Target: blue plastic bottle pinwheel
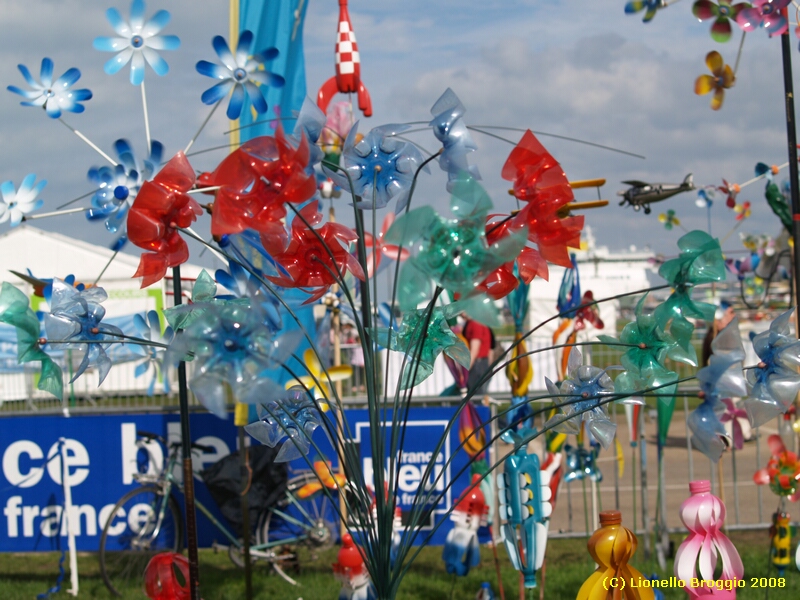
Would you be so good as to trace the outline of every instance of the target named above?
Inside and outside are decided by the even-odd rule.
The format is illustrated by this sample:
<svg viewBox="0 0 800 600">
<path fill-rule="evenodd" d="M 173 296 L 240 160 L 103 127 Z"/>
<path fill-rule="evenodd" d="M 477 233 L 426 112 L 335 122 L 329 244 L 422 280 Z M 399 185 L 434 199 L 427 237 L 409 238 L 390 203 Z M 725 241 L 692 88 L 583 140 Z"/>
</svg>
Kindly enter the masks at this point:
<svg viewBox="0 0 800 600">
<path fill-rule="evenodd" d="M 20 64 L 18 68 L 32 90 L 23 90 L 16 86 L 11 85 L 7 86 L 8 90 L 27 99 L 20 104 L 25 106 L 42 107 L 50 118 L 60 118 L 63 112 L 83 113 L 85 109 L 81 102 L 91 99 L 93 94 L 87 89 L 71 89 L 81 76 L 80 71 L 75 68 L 70 68 L 53 82 L 53 61 L 49 58 L 45 57 L 42 61 L 40 73 L 41 82 L 37 82 L 26 67 Z"/>
<path fill-rule="evenodd" d="M 0 184 L 0 193 L 2 197 L 0 204 L 0 223 L 10 222 L 11 227 L 15 227 L 20 224 L 26 215 L 42 207 L 44 201 L 36 198 L 46 184 L 46 180 L 42 180 L 35 184 L 36 174 L 28 174 L 23 180 L 17 191 L 12 181 L 7 181 Z"/>
</svg>

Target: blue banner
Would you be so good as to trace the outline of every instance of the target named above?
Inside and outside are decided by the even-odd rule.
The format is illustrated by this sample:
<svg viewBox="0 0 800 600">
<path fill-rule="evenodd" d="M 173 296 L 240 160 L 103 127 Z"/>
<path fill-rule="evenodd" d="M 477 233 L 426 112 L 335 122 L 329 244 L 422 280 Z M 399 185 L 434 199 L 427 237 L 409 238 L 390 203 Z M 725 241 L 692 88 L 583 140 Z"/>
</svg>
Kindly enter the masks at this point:
<svg viewBox="0 0 800 600">
<path fill-rule="evenodd" d="M 59 438 L 65 438 L 67 476 L 72 490 L 72 518 L 77 525 L 76 538 L 78 551 L 97 551 L 103 527 L 117 501 L 128 491 L 138 486 L 133 476 L 138 472 L 157 473 L 167 459 L 167 450 L 157 441 L 144 448 L 135 432 L 146 431 L 157 434 L 170 442 L 180 440 L 180 427 L 178 414 L 109 415 L 60 417 L 56 416 L 8 417 L 2 420 L 0 443 L 2 449 L 2 475 L 0 479 L 0 504 L 4 508 L 0 524 L 0 551 L 48 551 L 65 547 L 66 531 L 60 529 L 63 494 Z M 427 485 L 443 491 L 451 482 L 452 487 L 435 506 L 432 519 L 417 542 L 421 542 L 469 484 L 468 457 L 460 447 L 456 426 L 433 462 L 436 466 L 432 478 L 422 481 L 425 467 L 455 410 L 451 408 L 417 408 L 410 411 L 403 450 L 399 455 L 398 502 L 406 515 L 413 504 L 416 491 Z M 205 452 L 193 451 L 193 467 L 198 472 L 235 450 L 237 433 L 231 416 L 225 424 L 211 414 L 191 414 L 190 425 L 194 442 L 208 447 Z M 368 481 L 379 466 L 372 458 L 367 410 L 346 411 L 346 417 L 361 457 L 361 466 Z M 215 541 L 226 543 L 225 538 L 205 516 L 198 514 L 199 544 L 206 548 Z M 198 479 L 195 486 L 197 499 L 221 518 L 204 484 Z M 445 522 L 430 543 L 442 544 L 451 524 Z M 320 448 L 330 459 L 335 457 L 324 437 L 315 435 Z M 295 471 L 309 468 L 303 459 L 289 465 Z"/>
<path fill-rule="evenodd" d="M 294 127 L 293 113 L 299 111 L 306 96 L 306 86 L 303 45 L 303 27 L 308 1 L 304 0 L 239 0 L 239 16 L 240 30 L 250 30 L 254 35 L 254 51 L 257 53 L 271 47 L 277 48 L 280 54 L 264 66 L 271 72 L 280 75 L 286 80 L 283 88 L 269 88 L 265 98 L 270 109 L 266 115 L 259 115 L 255 113 L 249 100 L 246 101 L 240 119 L 241 130 L 240 137 L 242 142 L 254 137 L 273 134 L 274 129 L 270 122 L 276 116 L 274 110 L 276 106 L 280 106 L 280 117 L 287 120 L 282 121 L 284 130 L 290 133 Z M 247 126 L 257 121 L 264 121 L 256 125 Z"/>
</svg>

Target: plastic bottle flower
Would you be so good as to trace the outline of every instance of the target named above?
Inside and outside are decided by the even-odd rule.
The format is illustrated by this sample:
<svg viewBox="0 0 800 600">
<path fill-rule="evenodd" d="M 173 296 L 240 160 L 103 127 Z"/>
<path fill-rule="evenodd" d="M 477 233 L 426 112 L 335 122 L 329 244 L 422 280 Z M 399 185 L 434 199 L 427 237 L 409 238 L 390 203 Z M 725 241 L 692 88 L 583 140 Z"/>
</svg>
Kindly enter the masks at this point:
<svg viewBox="0 0 800 600">
<path fill-rule="evenodd" d="M 115 56 L 105 63 L 104 68 L 105 72 L 110 75 L 116 74 L 130 61 L 131 65 L 130 82 L 134 85 L 141 85 L 144 81 L 146 61 L 157 75 L 162 76 L 168 72 L 169 66 L 157 51 L 162 50 L 176 50 L 180 45 L 179 37 L 172 35 L 159 35 L 160 31 L 169 23 L 171 17 L 167 10 L 159 10 L 148 22 L 144 21 L 145 4 L 144 0 L 133 0 L 131 5 L 130 20 L 126 21 L 116 8 L 109 8 L 106 12 L 107 19 L 119 37 L 97 37 L 92 44 L 98 51 L 117 52 Z"/>
<path fill-rule="evenodd" d="M 710 35 L 717 42 L 723 43 L 729 41 L 732 33 L 731 20 L 736 21 L 737 17 L 742 10 L 750 8 L 750 4 L 745 2 L 732 4 L 732 0 L 718 0 L 717 4 L 709 0 L 698 0 L 693 4 L 692 11 L 694 16 L 701 20 L 715 19 L 711 26 Z"/>
<path fill-rule="evenodd" d="M 392 199 L 396 199 L 395 213 L 399 214 L 409 202 L 408 194 L 416 170 L 423 161 L 422 155 L 415 145 L 395 137 L 399 133 L 409 129 L 409 125 L 386 124 L 373 129 L 357 142 L 358 122 L 350 130 L 346 139 L 340 161 L 340 165 L 349 176 L 350 180 L 342 172 L 323 167 L 327 175 L 344 190 L 350 190 L 353 195 L 360 197 L 356 205 L 363 209 L 384 208 Z"/>
<path fill-rule="evenodd" d="M 643 22 L 648 22 L 652 20 L 659 9 L 666 7 L 666 0 L 631 0 L 625 6 L 625 14 L 634 14 L 640 11 L 644 10 Z"/>
<path fill-rule="evenodd" d="M 165 375 L 164 360 L 167 349 L 155 346 L 140 345 L 136 346 L 145 355 L 145 360 L 137 365 L 134 372 L 135 377 L 143 376 L 152 368 L 153 374 L 147 392 L 148 396 L 152 396 L 155 389 L 155 384 L 160 376 L 163 381 L 163 389 L 165 394 L 169 394 L 169 380 Z M 161 324 L 158 313 L 152 310 L 144 316 L 138 314 L 134 315 L 134 326 L 139 337 L 147 341 L 165 345 L 169 345 L 174 337 L 173 329 L 168 325 L 162 333 Z"/>
<path fill-rule="evenodd" d="M 697 376 L 700 390 L 698 395 L 703 401 L 687 420 L 687 425 L 692 433 L 692 444 L 714 462 L 718 461 L 725 449 L 731 445 L 730 438 L 719 418 L 724 409 L 721 399 L 730 395 L 741 397 L 746 395 L 747 391 L 742 366 L 745 355 L 740 336 L 738 318 L 734 318 L 712 341 L 712 354 L 708 365 L 698 371 Z"/>
<path fill-rule="evenodd" d="M 687 318 L 713 320 L 716 305 L 692 300 L 691 292 L 694 285 L 720 281 L 724 281 L 726 276 L 725 264 L 718 241 L 703 231 L 692 231 L 678 239 L 679 257 L 664 262 L 659 269 L 659 275 L 667 280 L 673 288 L 673 292 L 665 302 L 657 307 L 654 313 L 658 327 L 668 331 L 687 352 L 691 352 L 691 336 L 694 326 Z"/>
<path fill-rule="evenodd" d="M 270 86 L 277 88 L 283 87 L 285 79 L 264 69 L 264 63 L 277 57 L 279 51 L 275 48 L 270 48 L 259 54 L 253 55 L 254 34 L 246 29 L 240 35 L 235 57 L 223 36 L 214 36 L 212 43 L 222 65 L 215 64 L 204 60 L 199 61 L 195 66 L 198 73 L 221 81 L 204 92 L 201 99 L 204 104 L 212 105 L 222 100 L 233 89 L 226 115 L 231 120 L 238 119 L 244 106 L 245 96 L 249 98 L 252 105 L 259 114 L 267 113 L 268 107 L 261 85 Z"/>
<path fill-rule="evenodd" d="M 318 406 L 305 389 L 296 386 L 282 393 L 275 399 L 260 403 L 257 408 L 259 420 L 246 426 L 244 430 L 257 440 L 270 447 L 275 447 L 279 442 L 284 441 L 275 458 L 275 462 L 287 462 L 309 454 L 311 436 L 322 419 Z"/>
<path fill-rule="evenodd" d="M 43 107 L 50 118 L 60 118 L 63 111 L 77 113 L 84 113 L 85 107 L 80 103 L 92 98 L 91 90 L 85 89 L 72 90 L 72 86 L 77 82 L 81 75 L 79 69 L 71 68 L 53 82 L 53 61 L 49 58 L 45 57 L 42 61 L 40 72 L 41 83 L 37 82 L 26 67 L 20 64 L 18 68 L 32 90 L 24 90 L 12 85 L 7 86 L 8 90 L 25 98 L 21 105 L 26 106 Z"/>
<path fill-rule="evenodd" d="M 596 463 L 596 452 L 592 449 L 587 449 L 583 446 L 574 447 L 568 444 L 563 447 L 566 457 L 563 479 L 565 483 L 577 480 L 587 479 L 597 482 L 601 482 L 603 478 L 602 473 Z"/>
<path fill-rule="evenodd" d="M 769 485 L 770 489 L 778 496 L 786 496 L 792 502 L 800 500 L 800 461 L 795 453 L 787 450 L 779 434 L 769 435 L 768 442 L 772 456 L 766 467 L 759 470 L 753 475 L 753 481 L 759 485 Z"/>
<path fill-rule="evenodd" d="M 142 288 L 163 279 L 167 269 L 188 261 L 189 253 L 186 243 L 180 236 L 178 228 L 188 228 L 202 212 L 200 206 L 186 193 L 193 187 L 195 179 L 194 171 L 183 153 L 179 151 L 152 180 L 143 183 L 130 209 L 128 219 L 128 235 L 131 242 L 138 247 L 151 251 L 142 254 L 139 266 L 133 277 L 143 277 Z"/>
<path fill-rule="evenodd" d="M 752 0 L 752 7 L 742 9 L 736 17 L 736 21 L 743 30 L 747 32 L 751 32 L 760 27 L 765 28 L 770 36 L 780 35 L 787 31 L 788 27 L 788 21 L 782 14 L 782 10 L 789 5 L 790 0 Z"/>
<path fill-rule="evenodd" d="M 12 181 L 6 181 L 0 184 L 0 193 L 2 197 L 0 204 L 0 223 L 10 222 L 11 227 L 17 227 L 26 215 L 42 207 L 44 202 L 37 197 L 46 184 L 47 180 L 41 180 L 35 186 L 36 174 L 28 174 L 22 181 L 17 191 Z"/>
<path fill-rule="evenodd" d="M 273 257 L 286 273 L 278 276 L 268 276 L 269 281 L 283 287 L 301 288 L 311 295 L 303 304 L 314 302 L 323 296 L 333 284 L 339 283 L 347 270 L 360 280 L 366 279 L 363 270 L 357 260 L 348 250 L 349 244 L 357 240 L 356 233 L 341 224 L 329 222 L 316 229 L 312 227 L 321 221 L 321 215 L 318 211 L 318 202 L 314 202 L 302 208 L 292 222 L 291 239 L 286 249 L 281 252 L 274 253 Z"/>
<path fill-rule="evenodd" d="M 407 357 L 401 378 L 400 389 L 408 389 L 420 383 L 432 374 L 436 358 L 443 352 L 459 364 L 468 368 L 470 363 L 469 351 L 463 340 L 452 331 L 447 320 L 454 317 L 463 310 L 463 303 L 453 303 L 444 308 L 433 308 L 428 321 L 428 310 L 411 310 L 404 312 L 403 319 L 398 329 L 378 328 L 372 330 L 372 336 L 376 343 L 391 350 L 404 353 Z"/>
<path fill-rule="evenodd" d="M 643 310 L 647 295 L 638 302 L 635 312 L 635 320 L 626 324 L 621 333 L 619 342 L 629 345 L 620 359 L 624 371 L 615 379 L 615 390 L 621 394 L 639 392 L 644 389 L 659 388 L 653 392 L 664 399 L 674 396 L 678 384 L 667 385 L 671 382 L 677 382 L 678 374 L 666 368 L 666 358 L 693 366 L 697 366 L 697 357 L 693 346 L 684 349 L 674 338 L 660 327 L 653 313 Z M 602 335 L 598 338 L 605 343 L 616 344 L 618 340 L 609 336 Z"/>
<path fill-rule="evenodd" d="M 0 288 L 0 322 L 15 327 L 17 342 L 17 359 L 20 364 L 38 361 L 41 363 L 41 372 L 38 378 L 37 389 L 51 393 L 58 398 L 62 398 L 63 388 L 62 370 L 40 346 L 40 323 L 36 315 L 30 307 L 28 299 L 18 288 L 7 282 L 3 282 Z"/>
<path fill-rule="evenodd" d="M 226 388 L 230 388 L 234 398 L 239 402 L 252 403 L 260 402 L 269 395 L 275 395 L 281 392 L 281 386 L 262 376 L 263 371 L 278 367 L 289 357 L 296 346 L 296 339 L 286 335 L 276 339 L 263 321 L 261 313 L 255 306 L 249 306 L 233 301 L 218 301 L 204 305 L 197 316 L 182 330 L 177 333 L 167 352 L 166 361 L 169 365 L 191 356 L 194 366 L 189 386 L 200 401 L 208 410 L 221 418 L 226 418 Z"/>
<path fill-rule="evenodd" d="M 443 144 L 443 150 L 438 159 L 440 168 L 448 173 L 448 191 L 452 191 L 451 184 L 467 171 L 476 181 L 481 179 L 477 166 L 468 164 L 467 155 L 477 148 L 463 120 L 466 109 L 454 92 L 449 87 L 436 102 L 430 111 L 434 118 L 429 124 L 433 129 L 434 135 Z"/>
<path fill-rule="evenodd" d="M 549 275 L 548 264 L 537 250 L 525 245 L 514 260 L 506 262 L 490 273 L 480 284 L 477 288 L 478 291 L 484 292 L 494 300 L 498 300 L 507 296 L 522 283 L 529 284 L 537 275 L 547 279 Z M 486 239 L 488 244 L 492 245 L 512 233 L 515 225 L 512 219 L 506 219 L 500 222 L 492 221 L 486 225 Z"/>
<path fill-rule="evenodd" d="M 710 51 L 706 57 L 706 64 L 712 74 L 710 75 L 699 75 L 695 82 L 695 93 L 698 95 L 704 95 L 714 91 L 711 101 L 711 106 L 712 110 L 719 110 L 722 106 L 726 89 L 731 88 L 735 82 L 735 75 L 730 65 L 725 64 L 721 55 L 715 51 Z"/>
<path fill-rule="evenodd" d="M 663 224 L 666 230 L 671 230 L 675 226 L 681 227 L 680 221 L 677 217 L 674 210 L 670 209 L 665 213 L 661 213 L 658 218 L 659 222 Z"/>
<path fill-rule="evenodd" d="M 795 335 L 791 335 L 790 323 L 793 309 L 777 317 L 771 324 L 769 330 L 756 335 L 752 340 L 753 348 L 760 360 L 757 366 L 746 371 L 746 376 L 749 393 L 744 405 L 752 426 L 759 426 L 767 422 L 791 407 L 800 389 L 800 376 L 797 372 L 797 367 L 800 363 L 800 342 Z"/>
<path fill-rule="evenodd" d="M 92 206 L 86 214 L 88 220 L 104 220 L 106 229 L 112 233 L 123 232 L 111 247 L 115 251 L 121 249 L 127 241 L 126 220 L 129 208 L 133 203 L 143 182 L 149 180 L 162 163 L 163 145 L 155 140 L 151 142 L 150 155 L 141 164 L 137 163 L 131 144 L 126 139 L 119 139 L 113 145 L 118 158 L 118 164 L 114 167 L 109 166 L 93 167 L 88 172 L 88 180 L 99 188 L 92 197 Z"/>
<path fill-rule="evenodd" d="M 102 323 L 106 310 L 99 304 L 108 298 L 104 288 L 94 287 L 80 291 L 58 279 L 54 279 L 50 304 L 50 312 L 44 315 L 44 324 L 47 337 L 66 349 L 75 349 L 83 353 L 82 359 L 69 383 L 73 382 L 91 366 L 97 367 L 99 378 L 98 385 L 102 384 L 113 363 L 105 352 L 109 344 L 103 342 L 122 340 L 122 332 L 118 327 Z"/>
<path fill-rule="evenodd" d="M 253 229 L 261 234 L 261 240 L 265 249 L 273 254 L 285 250 L 288 240 L 284 222 L 287 214 L 286 203 L 303 203 L 316 193 L 316 183 L 314 175 L 306 171 L 309 164 L 309 147 L 306 138 L 302 137 L 298 146 L 294 147 L 279 128 L 274 136 L 264 136 L 250 140 L 223 160 L 213 172 L 201 175 L 199 179 L 201 186 L 221 186 L 217 192 L 212 213 L 211 233 L 216 236 L 243 232 L 248 229 Z"/>
<path fill-rule="evenodd" d="M 737 406 L 731 398 L 722 398 L 721 401 L 725 407 L 725 409 L 719 420 L 724 424 L 731 423 L 731 435 L 734 449 L 740 450 L 743 448 L 745 437 L 745 426 L 749 429 L 748 417 L 745 410 Z"/>
<path fill-rule="evenodd" d="M 480 282 L 494 269 L 518 256 L 525 244 L 527 230 L 522 226 L 489 246 L 485 232 L 485 221 L 492 204 L 487 194 L 475 180 L 467 176 L 454 182 L 450 206 L 457 219 L 443 219 L 431 206 L 424 206 L 410 211 L 397 219 L 383 238 L 386 243 L 401 245 L 416 253 L 406 261 L 397 283 L 401 291 L 398 295 L 401 309 L 415 308 L 419 300 L 427 295 L 431 279 L 438 285 L 455 295 L 465 297 L 477 291 Z"/>
<path fill-rule="evenodd" d="M 566 379 L 558 387 L 546 377 L 545 382 L 548 390 L 562 411 L 548 420 L 547 426 L 564 433 L 578 434 L 581 422 L 585 422 L 588 430 L 605 449 L 609 446 L 615 434 L 616 426 L 610 419 L 603 401 L 614 393 L 614 383 L 604 370 L 591 365 L 583 365 L 581 352 L 575 346 L 570 353 Z"/>
<path fill-rule="evenodd" d="M 709 209 L 713 206 L 713 202 L 716 195 L 716 188 L 713 186 L 706 186 L 698 190 L 695 203 L 698 208 Z"/>
<path fill-rule="evenodd" d="M 734 210 L 737 214 L 735 218 L 736 221 L 743 221 L 751 216 L 751 203 L 748 201 L 746 201 L 742 204 L 735 204 Z"/>
<path fill-rule="evenodd" d="M 528 129 L 506 160 L 501 173 L 502 178 L 513 182 L 513 191 L 516 198 L 526 204 L 513 220 L 513 227 L 526 226 L 529 232 L 528 239 L 535 244 L 544 260 L 565 267 L 571 267 L 568 247 L 576 248 L 580 247 L 580 235 L 584 222 L 583 216 L 559 217 L 559 210 L 574 199 L 574 195 L 561 166 Z M 547 277 L 546 269 L 543 276 Z"/>
</svg>

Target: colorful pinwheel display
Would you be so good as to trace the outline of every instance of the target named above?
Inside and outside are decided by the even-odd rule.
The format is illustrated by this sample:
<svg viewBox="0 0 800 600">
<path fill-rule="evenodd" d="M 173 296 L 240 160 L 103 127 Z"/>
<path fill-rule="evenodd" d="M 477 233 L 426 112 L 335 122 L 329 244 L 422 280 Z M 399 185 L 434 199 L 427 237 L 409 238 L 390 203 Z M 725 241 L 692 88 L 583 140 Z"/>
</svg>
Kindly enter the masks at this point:
<svg viewBox="0 0 800 600">
<path fill-rule="evenodd" d="M 20 104 L 26 106 L 40 107 L 44 109 L 49 117 L 55 119 L 60 118 L 63 111 L 77 113 L 84 113 L 85 107 L 80 103 L 92 98 L 91 90 L 85 89 L 72 90 L 72 86 L 77 82 L 81 75 L 79 69 L 71 68 L 53 82 L 53 61 L 46 57 L 41 61 L 40 78 L 41 82 L 37 82 L 26 67 L 20 64 L 18 68 L 32 90 L 23 90 L 16 86 L 11 85 L 7 86 L 8 90 L 27 99 Z"/>
<path fill-rule="evenodd" d="M 22 181 L 18 190 L 11 181 L 6 181 L 0 184 L 0 195 L 2 195 L 2 202 L 0 202 L 0 223 L 9 222 L 12 227 L 18 226 L 23 220 L 25 216 L 42 207 L 45 202 L 37 197 L 48 181 L 42 180 L 35 184 L 36 174 L 30 173 Z"/>
<path fill-rule="evenodd" d="M 240 35 L 235 55 L 231 51 L 225 39 L 221 36 L 215 36 L 212 42 L 214 49 L 223 65 L 219 65 L 203 60 L 199 61 L 196 66 L 198 73 L 221 81 L 204 92 L 201 99 L 204 104 L 211 105 L 218 103 L 233 90 L 226 114 L 229 119 L 234 120 L 240 117 L 247 96 L 256 111 L 261 114 L 267 113 L 268 107 L 264 93 L 260 86 L 283 87 L 285 79 L 264 69 L 264 63 L 278 57 L 278 49 L 270 48 L 259 54 L 253 55 L 254 34 L 246 29 Z"/>
<path fill-rule="evenodd" d="M 718 110 L 722 107 L 725 91 L 733 86 L 735 82 L 735 75 L 730 65 L 725 64 L 721 55 L 715 51 L 710 51 L 706 57 L 706 64 L 712 75 L 703 74 L 698 77 L 695 82 L 695 93 L 698 95 L 704 95 L 714 91 L 711 101 L 711 106 L 712 110 Z"/>
<path fill-rule="evenodd" d="M 131 65 L 130 82 L 134 85 L 143 85 L 145 74 L 145 63 L 149 64 L 155 73 L 160 76 L 166 75 L 169 69 L 167 62 L 159 55 L 158 50 L 176 50 L 180 45 L 179 37 L 172 35 L 160 35 L 161 30 L 170 22 L 170 12 L 161 9 L 148 21 L 144 21 L 145 5 L 144 0 L 133 0 L 131 5 L 130 20 L 126 21 L 116 8 L 109 8 L 106 12 L 107 18 L 118 37 L 97 37 L 93 44 L 95 49 L 107 52 L 117 52 L 115 56 L 105 63 L 104 68 L 105 72 L 110 75 L 117 74 L 129 61 Z"/>
</svg>

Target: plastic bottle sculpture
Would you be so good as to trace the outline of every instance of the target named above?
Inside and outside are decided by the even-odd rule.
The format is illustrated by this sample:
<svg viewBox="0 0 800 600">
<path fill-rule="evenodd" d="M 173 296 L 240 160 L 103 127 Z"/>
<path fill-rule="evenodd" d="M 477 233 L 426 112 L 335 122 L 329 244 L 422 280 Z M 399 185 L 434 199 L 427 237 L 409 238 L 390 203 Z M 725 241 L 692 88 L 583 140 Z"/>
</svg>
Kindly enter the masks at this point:
<svg viewBox="0 0 800 600">
<path fill-rule="evenodd" d="M 149 561 L 144 572 L 144 592 L 149 600 L 187 600 L 191 597 L 188 584 L 189 578 L 189 572 L 188 559 L 181 554 L 168 552 L 164 552 L 156 555 Z M 182 575 L 183 584 L 179 583 L 175 573 L 178 569 Z"/>
<path fill-rule="evenodd" d="M 736 548 L 721 530 L 726 513 L 725 507 L 721 500 L 711 493 L 711 483 L 707 480 L 689 482 L 691 496 L 682 503 L 680 510 L 680 518 L 690 533 L 678 549 L 675 559 L 674 568 L 675 575 L 686 583 L 684 589 L 690 598 L 736 599 L 736 589 L 735 585 L 729 590 L 716 587 L 691 586 L 692 579 L 709 580 L 740 580 L 744 574 L 744 568 Z M 715 577 L 718 556 L 722 563 L 722 571 L 721 576 Z M 700 572 L 698 576 L 698 564 Z"/>
<path fill-rule="evenodd" d="M 579 591 L 576 600 L 594 600 L 623 598 L 627 600 L 654 600 L 653 590 L 649 587 L 642 587 L 641 582 L 648 580 L 639 571 L 627 564 L 637 549 L 637 538 L 635 534 L 621 525 L 621 513 L 615 510 L 599 512 L 600 527 L 592 536 L 588 543 L 589 552 L 598 565 L 596 571 L 584 582 Z"/>
<path fill-rule="evenodd" d="M 784 577 L 786 567 L 790 564 L 791 543 L 792 539 L 792 529 L 790 523 L 790 515 L 785 512 L 777 512 L 773 514 L 773 524 L 770 529 L 770 533 L 772 537 L 771 544 L 771 558 L 773 565 L 777 568 L 779 577 Z"/>
<path fill-rule="evenodd" d="M 342 539 L 342 544 L 337 557 L 337 562 L 332 565 L 334 576 L 343 584 L 337 599 L 342 600 L 376 600 L 376 594 L 365 565 L 361 549 L 355 544 L 350 534 L 343 534 Z"/>
<path fill-rule="evenodd" d="M 528 454 L 526 445 L 522 445 L 504 461 L 504 473 L 498 477 L 498 494 L 500 502 L 500 518 L 505 521 L 500 530 L 513 566 L 523 574 L 525 587 L 530 588 L 536 587 L 536 572 L 543 564 L 547 540 L 547 521 L 552 511 L 550 500 L 552 495 L 549 485 L 551 476 L 549 471 L 541 471 L 538 456 L 534 454 Z"/>
<path fill-rule="evenodd" d="M 465 492 L 458 501 L 450 517 L 454 524 L 446 539 L 442 556 L 448 573 L 466 577 L 472 567 L 478 566 L 480 562 L 480 547 L 477 535 L 478 530 L 486 517 L 488 510 L 484 495 L 480 487 L 481 475 L 475 474 L 472 478 L 472 485 L 476 486 Z"/>
</svg>

